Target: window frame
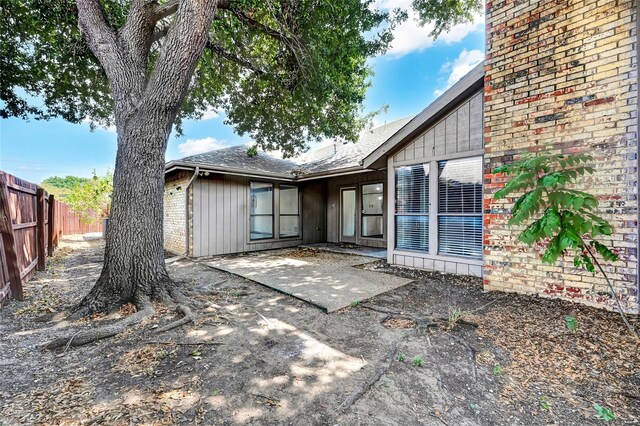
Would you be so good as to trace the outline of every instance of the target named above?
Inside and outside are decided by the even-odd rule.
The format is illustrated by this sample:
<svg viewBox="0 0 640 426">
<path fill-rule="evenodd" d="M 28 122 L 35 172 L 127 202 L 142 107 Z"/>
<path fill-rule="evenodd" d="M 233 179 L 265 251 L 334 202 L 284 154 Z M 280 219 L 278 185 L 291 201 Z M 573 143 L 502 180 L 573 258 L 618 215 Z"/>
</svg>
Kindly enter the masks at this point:
<svg viewBox="0 0 640 426">
<path fill-rule="evenodd" d="M 435 231 L 437 240 L 436 253 L 441 256 L 452 257 L 464 259 L 482 260 L 483 256 L 483 238 L 484 234 L 483 225 L 483 203 L 484 179 L 482 171 L 484 164 L 484 160 L 483 156 L 474 155 L 460 158 L 438 160 L 434 162 L 437 167 L 437 189 L 435 206 L 434 207 L 437 224 Z M 479 159 L 481 167 L 480 183 L 481 187 L 480 202 L 480 211 L 471 213 L 459 212 L 440 211 L 440 192 L 441 188 L 440 181 L 441 169 L 440 167 L 442 162 L 472 160 Z M 459 218 L 462 220 L 469 218 L 479 219 L 480 225 L 480 254 L 476 256 L 454 253 L 448 253 L 441 248 L 441 218 Z M 473 203 L 475 206 L 475 199 Z"/>
<path fill-rule="evenodd" d="M 278 206 L 278 237 L 273 239 L 294 239 L 301 238 L 301 208 L 300 197 L 301 193 L 298 185 L 290 184 L 278 184 L 278 197 L 279 201 Z M 283 186 L 296 189 L 297 199 L 296 197 L 297 214 L 284 214 L 281 212 L 282 200 L 281 190 Z M 282 217 L 298 217 L 298 233 L 295 235 L 291 235 L 283 236 L 281 231 L 282 227 Z"/>
<path fill-rule="evenodd" d="M 405 255 L 437 261 L 446 261 L 459 262 L 471 265 L 481 265 L 484 261 L 484 204 L 481 203 L 481 213 L 465 213 L 459 215 L 469 217 L 478 217 L 481 224 L 481 241 L 482 247 L 478 256 L 466 256 L 439 252 L 440 236 L 438 222 L 439 214 L 439 162 L 476 158 L 480 158 L 482 166 L 481 185 L 481 199 L 484 200 L 484 153 L 478 149 L 461 153 L 445 154 L 423 159 L 396 161 L 388 160 L 389 170 L 393 170 L 393 174 L 389 175 L 388 181 L 391 198 L 388 210 L 390 217 L 388 223 L 393 240 L 393 244 L 387 247 L 390 252 L 401 256 Z M 423 166 L 429 165 L 430 176 L 428 188 L 429 192 L 428 201 L 428 213 L 399 213 L 397 208 L 398 196 L 398 169 L 408 167 Z M 397 216 L 426 216 L 429 229 L 428 234 L 428 251 L 398 247 L 398 231 Z M 444 216 L 451 215 L 444 212 Z"/>
<path fill-rule="evenodd" d="M 251 242 L 259 242 L 267 240 L 271 240 L 275 239 L 276 232 L 275 227 L 275 196 L 276 186 L 273 182 L 259 181 L 249 181 L 249 203 L 248 210 L 249 224 L 248 228 L 249 240 Z M 252 211 L 252 205 L 251 207 L 252 197 L 251 188 L 252 184 L 266 184 L 271 186 L 271 214 L 253 214 Z M 253 217 L 268 217 L 269 215 L 271 218 L 272 229 L 271 236 L 261 238 L 253 238 L 251 225 Z"/>
<path fill-rule="evenodd" d="M 385 207 L 385 183 L 382 181 L 378 182 L 368 182 L 360 184 L 360 205 L 361 209 L 360 220 L 360 239 L 384 240 L 386 235 Z M 372 186 L 374 185 L 381 185 L 382 190 L 380 193 L 382 197 L 381 213 L 371 214 L 366 214 L 364 204 L 364 188 L 367 186 Z M 382 233 L 378 236 L 365 236 L 363 232 L 364 226 L 364 221 L 365 217 L 380 217 L 382 220 Z"/>
<path fill-rule="evenodd" d="M 433 164 L 429 161 L 406 165 L 402 165 L 394 168 L 394 196 L 393 200 L 394 204 L 394 249 L 396 250 L 427 254 L 431 253 L 432 245 L 432 224 L 431 226 L 432 218 L 431 204 L 432 190 L 432 174 Z M 426 212 L 399 212 L 398 207 L 398 169 L 403 168 L 408 168 L 421 167 L 424 169 L 425 165 L 428 165 L 428 171 L 426 175 L 428 179 L 426 187 L 427 194 L 426 207 Z M 427 225 L 427 229 L 426 250 L 401 247 L 398 246 L 398 217 L 419 217 L 423 218 Z M 425 203 L 419 200 L 419 205 L 422 209 Z"/>
</svg>

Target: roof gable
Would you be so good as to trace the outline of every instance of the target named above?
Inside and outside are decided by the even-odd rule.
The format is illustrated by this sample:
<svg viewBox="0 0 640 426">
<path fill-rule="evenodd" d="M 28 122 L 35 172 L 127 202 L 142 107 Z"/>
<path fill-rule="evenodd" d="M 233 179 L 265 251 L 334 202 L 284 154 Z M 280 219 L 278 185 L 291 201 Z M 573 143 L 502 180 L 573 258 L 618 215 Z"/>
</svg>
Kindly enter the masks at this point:
<svg viewBox="0 0 640 426">
<path fill-rule="evenodd" d="M 370 168 L 377 169 L 386 167 L 386 158 L 400 147 L 424 131 L 471 94 L 482 87 L 484 78 L 484 61 L 472 69 L 472 70 L 394 134 L 365 157 L 362 164 L 364 168 Z"/>
</svg>

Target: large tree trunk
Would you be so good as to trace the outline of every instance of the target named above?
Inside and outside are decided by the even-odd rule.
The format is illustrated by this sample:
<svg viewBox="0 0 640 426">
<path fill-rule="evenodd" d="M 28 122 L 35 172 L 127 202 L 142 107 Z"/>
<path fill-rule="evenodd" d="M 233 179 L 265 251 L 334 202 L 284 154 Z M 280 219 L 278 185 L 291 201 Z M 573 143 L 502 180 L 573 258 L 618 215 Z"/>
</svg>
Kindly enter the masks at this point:
<svg viewBox="0 0 640 426">
<path fill-rule="evenodd" d="M 77 0 L 80 28 L 91 49 L 103 66 L 111 85 L 115 107 L 115 117 L 118 134 L 118 149 L 114 174 L 114 190 L 102 273 L 89 294 L 80 302 L 75 311 L 82 314 L 113 309 L 129 301 L 140 307 L 149 306 L 149 299 L 166 301 L 177 296 L 165 268 L 163 252 L 163 212 L 164 156 L 173 123 L 186 95 L 194 70 L 209 37 L 208 33 L 219 0 L 168 1 L 162 4 L 145 0 L 132 0 L 127 21 L 117 33 L 109 23 L 98 0 Z M 152 71 L 147 71 L 148 57 L 156 22 L 168 13 L 176 12 Z"/>
<path fill-rule="evenodd" d="M 163 245 L 163 210 L 164 158 L 168 137 L 165 131 L 168 117 L 146 116 L 136 115 L 120 132 L 114 177 L 114 188 L 108 233 L 106 238 L 105 261 L 101 275 L 90 293 L 84 298 L 78 307 L 85 313 L 112 309 L 126 302 L 138 304 L 141 297 L 166 300 L 171 291 L 171 282 L 165 268 Z"/>
</svg>

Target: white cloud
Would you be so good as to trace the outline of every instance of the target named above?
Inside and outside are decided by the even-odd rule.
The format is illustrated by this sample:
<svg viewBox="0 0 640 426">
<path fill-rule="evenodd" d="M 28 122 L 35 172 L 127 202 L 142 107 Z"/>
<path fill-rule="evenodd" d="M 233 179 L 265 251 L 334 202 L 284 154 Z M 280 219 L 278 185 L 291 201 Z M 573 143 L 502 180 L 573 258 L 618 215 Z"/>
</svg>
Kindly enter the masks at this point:
<svg viewBox="0 0 640 426">
<path fill-rule="evenodd" d="M 183 155 L 188 156 L 206 152 L 226 147 L 227 146 L 224 141 L 220 141 L 212 137 L 205 137 L 207 138 L 195 139 L 189 139 L 182 143 L 178 145 L 178 151 Z"/>
<path fill-rule="evenodd" d="M 453 26 L 448 32 L 440 34 L 436 41 L 429 35 L 434 28 L 433 24 L 421 26 L 419 20 L 418 13 L 414 11 L 411 4 L 413 0 L 380 0 L 375 3 L 376 7 L 390 11 L 397 8 L 406 10 L 408 14 L 408 19 L 396 28 L 393 33 L 394 37 L 387 55 L 394 58 L 398 58 L 413 52 L 419 52 L 431 47 L 437 42 L 442 42 L 447 44 L 451 44 L 459 42 L 469 34 L 484 29 L 484 15 L 480 14 L 474 18 L 473 22 Z"/>
<path fill-rule="evenodd" d="M 218 110 L 212 108 L 208 108 L 203 114 L 201 120 L 210 120 L 219 117 L 220 113 Z"/>
<path fill-rule="evenodd" d="M 452 64 L 448 62 L 448 66 L 442 68 L 441 71 L 446 72 L 447 70 L 451 70 L 445 87 L 434 91 L 434 95 L 437 97 L 441 95 L 463 77 L 477 65 L 483 61 L 485 56 L 483 52 L 479 50 L 469 50 L 464 49 Z"/>
</svg>

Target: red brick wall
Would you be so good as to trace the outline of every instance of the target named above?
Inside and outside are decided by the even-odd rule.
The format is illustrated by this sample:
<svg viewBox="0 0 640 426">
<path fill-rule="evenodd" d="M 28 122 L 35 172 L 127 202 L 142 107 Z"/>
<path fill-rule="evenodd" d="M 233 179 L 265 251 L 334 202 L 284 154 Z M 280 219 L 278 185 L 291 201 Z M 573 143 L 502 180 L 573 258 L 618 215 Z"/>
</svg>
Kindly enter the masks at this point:
<svg viewBox="0 0 640 426">
<path fill-rule="evenodd" d="M 620 260 L 606 268 L 626 309 L 638 313 L 637 274 L 638 233 L 637 228 L 637 90 L 636 1 L 561 0 L 557 1 L 532 0 L 518 1 L 489 1 L 486 7 L 486 30 L 487 46 L 484 114 L 487 173 L 485 177 L 485 259 L 484 276 L 486 289 L 531 293 L 574 300 L 611 309 L 613 301 L 604 294 L 593 294 L 592 287 L 605 294 L 607 288 L 601 276 L 575 269 L 570 258 L 560 265 L 547 265 L 539 261 L 541 252 L 533 251 L 517 241 L 518 230 L 507 226 L 510 202 L 495 201 L 492 194 L 503 185 L 503 179 L 489 172 L 498 164 L 510 161 L 523 153 L 549 149 L 561 153 L 588 152 L 596 158 L 597 173 L 583 180 L 581 188 L 599 196 L 601 214 L 613 224 L 615 232 L 608 241 L 620 256 Z"/>
</svg>

